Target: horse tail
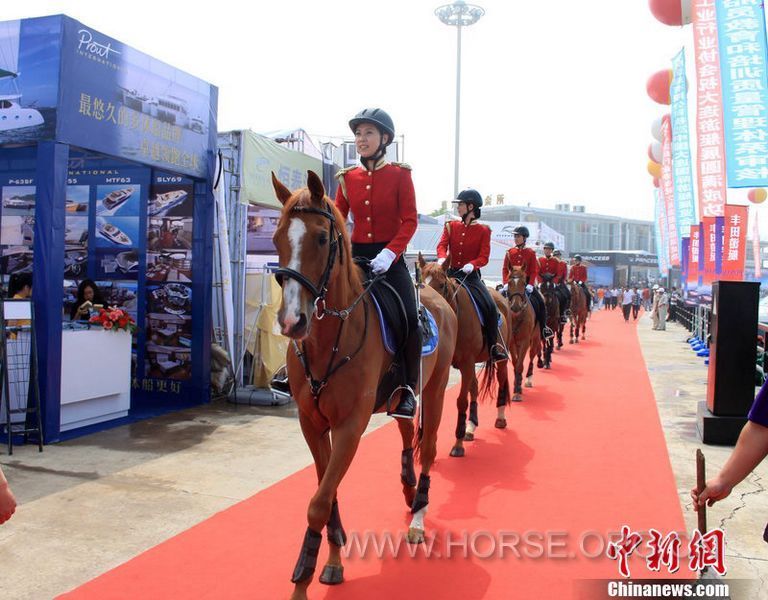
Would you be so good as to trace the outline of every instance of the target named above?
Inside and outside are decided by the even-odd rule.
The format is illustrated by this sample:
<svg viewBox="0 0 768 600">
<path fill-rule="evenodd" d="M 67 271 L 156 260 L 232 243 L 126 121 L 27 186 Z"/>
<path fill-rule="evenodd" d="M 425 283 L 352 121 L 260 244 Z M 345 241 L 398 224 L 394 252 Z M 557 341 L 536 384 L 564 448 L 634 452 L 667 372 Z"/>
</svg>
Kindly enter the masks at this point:
<svg viewBox="0 0 768 600">
<path fill-rule="evenodd" d="M 489 351 L 489 357 L 483 367 L 483 375 L 478 392 L 479 399 L 485 400 L 491 397 L 492 386 L 496 376 L 496 365 Z"/>
</svg>

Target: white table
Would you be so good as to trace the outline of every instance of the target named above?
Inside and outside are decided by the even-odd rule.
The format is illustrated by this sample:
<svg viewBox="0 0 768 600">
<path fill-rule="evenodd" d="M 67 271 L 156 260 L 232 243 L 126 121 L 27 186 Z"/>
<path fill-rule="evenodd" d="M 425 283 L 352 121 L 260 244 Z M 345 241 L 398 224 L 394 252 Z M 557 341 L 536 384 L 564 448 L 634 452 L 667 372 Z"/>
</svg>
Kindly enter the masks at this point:
<svg viewBox="0 0 768 600">
<path fill-rule="evenodd" d="M 127 416 L 130 407 L 131 335 L 124 331 L 105 331 L 99 328 L 87 330 L 63 330 L 62 336 L 61 408 L 60 419 L 60 431 L 66 431 Z"/>
</svg>

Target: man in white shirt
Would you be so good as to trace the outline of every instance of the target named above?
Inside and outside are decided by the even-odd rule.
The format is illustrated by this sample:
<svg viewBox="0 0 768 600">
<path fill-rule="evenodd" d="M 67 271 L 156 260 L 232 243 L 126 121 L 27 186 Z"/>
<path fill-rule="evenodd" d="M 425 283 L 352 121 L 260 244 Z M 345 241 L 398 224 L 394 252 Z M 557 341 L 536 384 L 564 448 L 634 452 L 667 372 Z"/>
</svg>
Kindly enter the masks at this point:
<svg viewBox="0 0 768 600">
<path fill-rule="evenodd" d="M 634 298 L 634 293 L 628 288 L 624 288 L 622 296 L 622 309 L 625 323 L 628 323 L 630 315 L 632 303 Z"/>
</svg>

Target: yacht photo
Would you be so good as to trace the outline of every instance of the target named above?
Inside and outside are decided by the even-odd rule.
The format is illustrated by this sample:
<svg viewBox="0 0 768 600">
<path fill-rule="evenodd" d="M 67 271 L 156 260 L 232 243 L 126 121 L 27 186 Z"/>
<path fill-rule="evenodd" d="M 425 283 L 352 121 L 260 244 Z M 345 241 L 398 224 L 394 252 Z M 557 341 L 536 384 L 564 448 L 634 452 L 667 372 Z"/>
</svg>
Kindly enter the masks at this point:
<svg viewBox="0 0 768 600">
<path fill-rule="evenodd" d="M 133 243 L 130 237 L 117 227 L 112 224 L 102 220 L 97 220 L 97 232 L 99 235 L 115 244 L 125 246 L 129 246 Z"/>
<path fill-rule="evenodd" d="M 114 190 L 102 199 L 102 204 L 107 211 L 114 211 L 127 201 L 134 192 L 133 188 L 123 188 L 125 189 Z"/>
<path fill-rule="evenodd" d="M 172 208 L 179 205 L 185 201 L 188 195 L 186 191 L 182 190 L 176 190 L 159 194 L 149 203 L 148 210 L 149 216 L 160 216 Z"/>
</svg>

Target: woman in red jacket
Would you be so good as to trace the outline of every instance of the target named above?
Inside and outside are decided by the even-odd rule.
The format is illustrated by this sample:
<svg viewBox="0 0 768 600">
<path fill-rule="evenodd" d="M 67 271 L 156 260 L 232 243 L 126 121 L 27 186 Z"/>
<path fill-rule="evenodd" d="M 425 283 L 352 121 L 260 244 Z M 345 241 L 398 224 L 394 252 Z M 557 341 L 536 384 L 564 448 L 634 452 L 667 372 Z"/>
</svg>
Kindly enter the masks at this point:
<svg viewBox="0 0 768 600">
<path fill-rule="evenodd" d="M 418 382 L 421 356 L 421 344 L 414 284 L 402 256 L 417 227 L 417 215 L 414 190 L 409 165 L 387 162 L 385 149 L 394 140 L 395 130 L 393 120 L 383 109 L 366 107 L 348 122 L 355 137 L 355 143 L 362 165 L 341 170 L 337 175 L 339 182 L 335 203 L 345 219 L 351 211 L 353 217 L 352 256 L 370 259 L 371 270 L 376 275 L 385 273 L 385 280 L 396 290 L 402 301 L 407 315 L 408 335 L 405 347 L 396 359 L 401 366 L 404 379 L 399 405 L 393 410 L 388 406 L 388 414 L 400 418 L 413 418 L 416 406 L 414 391 Z"/>
</svg>

